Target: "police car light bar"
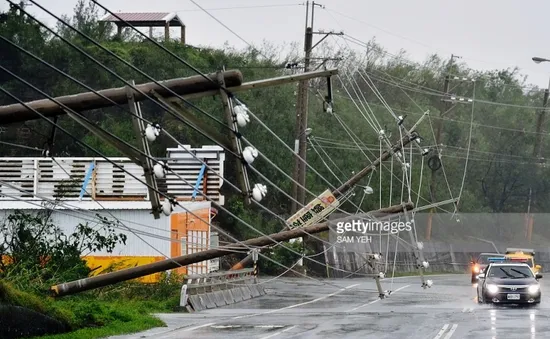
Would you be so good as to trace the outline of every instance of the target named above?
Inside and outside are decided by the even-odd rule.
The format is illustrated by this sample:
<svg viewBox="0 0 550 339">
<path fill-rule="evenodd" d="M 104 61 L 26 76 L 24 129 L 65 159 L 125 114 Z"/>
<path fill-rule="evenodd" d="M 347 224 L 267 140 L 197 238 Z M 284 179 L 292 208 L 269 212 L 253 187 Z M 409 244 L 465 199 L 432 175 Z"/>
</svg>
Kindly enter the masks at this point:
<svg viewBox="0 0 550 339">
<path fill-rule="evenodd" d="M 535 253 L 534 249 L 516 248 L 506 248 L 506 254 L 513 254 L 522 253 L 529 254 L 534 256 L 535 254 Z"/>
<path fill-rule="evenodd" d="M 506 258 L 504 257 L 489 257 L 488 260 L 490 262 L 502 262 L 506 261 Z"/>
</svg>

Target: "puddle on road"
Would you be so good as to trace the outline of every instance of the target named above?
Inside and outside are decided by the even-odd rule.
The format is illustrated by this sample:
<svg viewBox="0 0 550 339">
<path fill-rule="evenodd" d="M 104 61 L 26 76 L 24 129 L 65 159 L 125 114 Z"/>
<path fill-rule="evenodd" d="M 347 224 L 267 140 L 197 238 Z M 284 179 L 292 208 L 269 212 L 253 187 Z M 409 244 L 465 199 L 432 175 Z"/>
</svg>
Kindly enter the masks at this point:
<svg viewBox="0 0 550 339">
<path fill-rule="evenodd" d="M 222 330 L 236 330 L 238 331 L 254 329 L 260 329 L 268 332 L 270 331 L 274 331 L 283 329 L 290 326 L 291 325 L 257 325 L 241 324 L 243 325 L 235 324 L 229 324 L 227 325 L 214 325 L 210 326 L 211 329 Z"/>
</svg>

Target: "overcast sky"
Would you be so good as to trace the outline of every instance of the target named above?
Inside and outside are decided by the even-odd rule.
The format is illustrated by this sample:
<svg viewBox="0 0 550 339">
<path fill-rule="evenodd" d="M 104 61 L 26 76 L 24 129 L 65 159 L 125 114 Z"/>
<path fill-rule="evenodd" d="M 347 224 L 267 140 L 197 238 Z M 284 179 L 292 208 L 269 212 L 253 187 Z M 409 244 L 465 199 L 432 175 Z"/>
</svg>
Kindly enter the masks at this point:
<svg viewBox="0 0 550 339">
<path fill-rule="evenodd" d="M 373 38 L 390 52 L 395 53 L 404 48 L 414 61 L 423 61 L 429 54 L 437 53 L 446 58 L 453 54 L 463 57 L 461 61 L 476 69 L 500 69 L 517 66 L 527 75 L 529 82 L 543 87 L 547 86 L 550 73 L 550 63 L 534 64 L 530 57 L 537 56 L 550 58 L 549 29 L 545 28 L 550 12 L 550 1 L 538 0 L 523 1 L 517 0 L 465 0 L 458 2 L 435 0 L 319 0 L 326 7 L 315 11 L 315 29 L 343 31 L 347 34 L 366 42 Z M 303 43 L 305 16 L 304 2 L 287 0 L 194 0 L 202 7 L 251 44 L 260 44 L 264 39 L 280 45 L 295 41 Z M 115 12 L 167 12 L 176 11 L 187 26 L 187 43 L 194 45 L 222 46 L 226 42 L 237 47 L 245 47 L 246 44 L 188 0 L 104 0 L 99 2 Z M 72 13 L 77 0 L 43 0 L 38 2 L 57 15 Z M 47 24 L 54 25 L 56 20 L 35 6 L 27 8 Z M 0 1 L 0 10 L 6 10 L 8 2 Z"/>
</svg>

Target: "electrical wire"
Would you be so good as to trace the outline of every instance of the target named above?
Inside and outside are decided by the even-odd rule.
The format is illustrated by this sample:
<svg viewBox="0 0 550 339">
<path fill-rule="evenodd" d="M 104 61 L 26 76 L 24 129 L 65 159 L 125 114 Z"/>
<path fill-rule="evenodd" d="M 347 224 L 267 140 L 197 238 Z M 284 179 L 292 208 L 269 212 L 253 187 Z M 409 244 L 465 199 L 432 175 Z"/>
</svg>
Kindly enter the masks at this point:
<svg viewBox="0 0 550 339">
<path fill-rule="evenodd" d="M 39 7 L 58 20 L 87 39 L 87 40 L 92 42 L 95 45 L 99 47 L 107 52 L 111 55 L 118 59 L 118 60 L 131 67 L 150 79 L 155 83 L 160 85 L 159 82 L 152 78 L 124 60 L 105 48 L 95 41 L 79 31 L 78 30 L 59 18 L 40 6 Z M 120 80 L 126 83 L 130 86 L 156 103 L 159 104 L 150 97 L 142 92 L 142 91 L 137 90 L 134 86 L 125 81 L 124 79 L 102 64 L 100 63 L 88 54 L 79 48 L 62 37 L 58 35 L 55 35 L 60 38 L 65 42 L 73 47 L 83 54 L 91 60 L 98 64 L 116 77 Z M 184 120 L 183 120 L 176 114 L 171 114 L 173 115 L 179 120 L 190 126 L 192 128 L 196 130 L 200 133 L 207 137 L 207 138 L 212 139 L 207 135 L 203 132 L 195 128 Z M 242 158 L 240 156 L 235 154 L 232 150 L 228 149 L 222 145 L 222 147 L 238 158 Z M 44 26 L 48 29 L 47 26 L 46 26 L 41 23 L 35 18 L 31 16 L 32 19 L 36 21 L 40 24 Z M 176 95 L 176 96 L 185 101 L 185 100 L 178 95 L 174 92 L 168 89 L 170 91 Z M 165 106 L 169 108 L 168 112 L 171 113 L 172 109 L 168 106 Z M 281 169 L 277 167 L 278 170 L 282 173 L 286 175 Z M 315 171 L 321 178 L 325 178 L 321 175 L 316 171 Z M 313 197 L 317 197 L 313 193 L 309 192 Z M 180 61 L 185 62 L 180 58 L 176 56 Z M 210 116 L 209 114 L 201 110 L 201 112 L 202 112 Z M 56 34 L 56 33 L 50 30 L 52 33 Z M 224 126 L 228 128 L 228 126 L 224 124 Z M 236 132 L 232 130 L 231 130 L 234 134 Z M 303 186 L 301 186 L 298 182 L 299 186 L 303 188 Z M 211 79 L 207 77 L 208 79 L 212 81 Z M 197 70 L 201 75 L 200 71 Z M 167 89 L 165 86 L 163 87 Z M 212 141 L 216 142 L 215 140 Z M 304 205 L 299 204 L 302 206 Z M 304 161 L 303 158 L 302 161 Z M 217 121 L 215 118 L 214 119 Z"/>
</svg>

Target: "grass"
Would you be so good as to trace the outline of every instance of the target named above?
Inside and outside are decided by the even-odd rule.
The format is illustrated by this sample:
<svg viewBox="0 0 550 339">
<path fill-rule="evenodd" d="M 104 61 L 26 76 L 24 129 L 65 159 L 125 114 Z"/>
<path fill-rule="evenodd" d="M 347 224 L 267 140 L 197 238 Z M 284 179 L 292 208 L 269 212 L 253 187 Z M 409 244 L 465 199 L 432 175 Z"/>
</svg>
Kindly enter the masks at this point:
<svg viewBox="0 0 550 339">
<path fill-rule="evenodd" d="M 84 339 L 94 339 L 123 334 L 136 333 L 156 327 L 162 327 L 166 325 L 159 319 L 149 314 L 149 313 L 155 310 L 147 307 L 142 303 L 136 302 L 118 302 L 99 301 L 97 302 L 77 302 L 66 308 L 74 311 L 89 308 L 95 308 L 100 311 L 98 319 L 93 320 L 102 320 L 103 324 L 96 327 L 86 327 L 70 332 L 62 334 L 35 337 L 35 339 L 71 339 L 75 338 Z M 77 314 L 80 319 L 91 316 L 91 314 Z"/>
<path fill-rule="evenodd" d="M 170 282 L 153 285 L 148 285 L 136 283 L 126 283 L 115 286 L 57 299 L 35 295 L 15 289 L 10 284 L 0 280 L 0 303 L 25 307 L 56 319 L 67 325 L 71 332 L 60 334 L 36 337 L 43 339 L 91 339 L 104 338 L 109 336 L 139 332 L 156 327 L 164 327 L 165 325 L 161 320 L 151 315 L 152 313 L 171 312 L 179 302 L 179 288 L 174 288 Z"/>
</svg>

